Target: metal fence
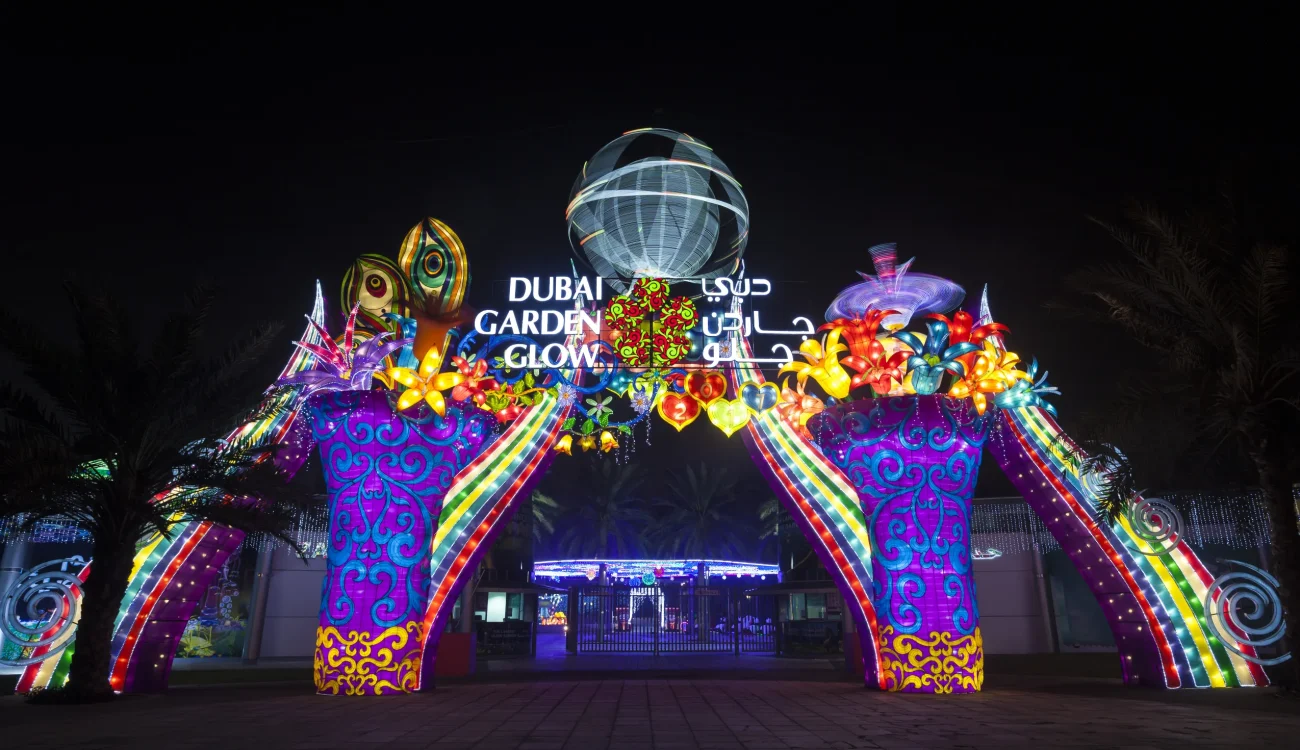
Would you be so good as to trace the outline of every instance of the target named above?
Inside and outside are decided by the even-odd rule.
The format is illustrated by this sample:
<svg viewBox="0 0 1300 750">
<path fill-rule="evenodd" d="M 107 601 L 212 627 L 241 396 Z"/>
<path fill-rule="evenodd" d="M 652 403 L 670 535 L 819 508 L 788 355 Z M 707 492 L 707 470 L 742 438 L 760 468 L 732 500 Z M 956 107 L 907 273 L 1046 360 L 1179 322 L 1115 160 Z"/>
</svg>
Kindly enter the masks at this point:
<svg viewBox="0 0 1300 750">
<path fill-rule="evenodd" d="M 771 596 L 746 594 L 738 590 L 724 587 L 698 587 L 668 583 L 649 586 L 586 586 L 572 591 L 569 621 L 577 651 L 581 653 L 715 653 L 776 652 L 776 602 Z"/>
</svg>

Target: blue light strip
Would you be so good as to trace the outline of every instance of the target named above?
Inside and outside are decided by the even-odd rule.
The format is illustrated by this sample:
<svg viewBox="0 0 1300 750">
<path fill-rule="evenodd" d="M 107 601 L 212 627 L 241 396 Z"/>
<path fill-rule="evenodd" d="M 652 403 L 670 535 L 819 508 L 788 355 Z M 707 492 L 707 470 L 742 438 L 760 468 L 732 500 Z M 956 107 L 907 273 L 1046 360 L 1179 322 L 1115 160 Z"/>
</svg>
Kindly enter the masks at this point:
<svg viewBox="0 0 1300 750">
<path fill-rule="evenodd" d="M 675 577 L 696 576 L 699 564 L 705 564 L 711 576 L 733 577 L 779 575 L 779 565 L 716 560 L 601 560 L 589 559 L 585 560 L 567 560 L 539 561 L 534 563 L 534 573 L 535 577 L 553 579 L 596 576 L 602 564 L 607 566 L 609 575 L 614 578 L 640 577 L 647 573 L 669 578 Z"/>
</svg>

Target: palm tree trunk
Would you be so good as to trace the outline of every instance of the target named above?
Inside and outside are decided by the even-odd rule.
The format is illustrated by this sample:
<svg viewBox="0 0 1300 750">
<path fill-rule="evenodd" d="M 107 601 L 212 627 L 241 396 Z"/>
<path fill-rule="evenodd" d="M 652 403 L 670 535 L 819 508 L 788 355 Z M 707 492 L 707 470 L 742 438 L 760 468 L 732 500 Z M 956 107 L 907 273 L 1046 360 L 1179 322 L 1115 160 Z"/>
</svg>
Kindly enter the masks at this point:
<svg viewBox="0 0 1300 750">
<path fill-rule="evenodd" d="M 127 587 L 134 555 L 134 544 L 110 540 L 94 543 L 91 568 L 84 585 L 80 617 L 76 634 L 75 649 L 69 671 L 69 691 L 84 701 L 104 699 L 113 695 L 113 688 L 109 683 L 111 667 L 111 649 L 115 619 Z"/>
<path fill-rule="evenodd" d="M 1284 611 L 1287 638 L 1284 644 L 1294 652 L 1297 642 L 1297 622 L 1300 618 L 1300 602 L 1296 598 L 1300 588 L 1300 530 L 1297 526 L 1297 514 L 1291 483 L 1288 479 L 1286 469 L 1287 461 L 1280 436 L 1274 435 L 1260 442 L 1258 449 L 1250 453 L 1257 469 L 1259 482 L 1269 518 L 1271 542 L 1270 557 L 1272 571 L 1279 582 L 1279 595 Z M 1300 687 L 1300 658 L 1292 657 L 1286 678 L 1292 689 Z"/>
</svg>

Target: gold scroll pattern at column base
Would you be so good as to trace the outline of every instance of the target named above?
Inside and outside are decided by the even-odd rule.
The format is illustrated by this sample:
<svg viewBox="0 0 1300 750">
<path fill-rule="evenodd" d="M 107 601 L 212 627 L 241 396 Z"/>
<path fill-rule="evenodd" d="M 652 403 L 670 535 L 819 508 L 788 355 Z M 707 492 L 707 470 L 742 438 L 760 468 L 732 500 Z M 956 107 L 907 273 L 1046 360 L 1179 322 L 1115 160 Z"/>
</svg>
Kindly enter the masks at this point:
<svg viewBox="0 0 1300 750">
<path fill-rule="evenodd" d="M 947 693 L 980 691 L 984 676 L 984 658 L 981 632 L 977 626 L 973 634 L 954 639 L 949 632 L 931 632 L 928 639 L 916 635 L 906 634 L 896 635 L 893 625 L 887 625 L 880 632 L 880 653 L 887 690 L 896 691 Z"/>
<path fill-rule="evenodd" d="M 394 654 L 406 648 L 408 643 L 422 644 L 423 624 L 419 620 L 393 626 L 373 636 L 363 631 L 354 631 L 344 635 L 335 627 L 318 628 L 313 667 L 315 686 L 319 694 L 376 695 L 414 692 L 418 687 L 422 653 L 418 648 L 396 663 Z"/>
</svg>

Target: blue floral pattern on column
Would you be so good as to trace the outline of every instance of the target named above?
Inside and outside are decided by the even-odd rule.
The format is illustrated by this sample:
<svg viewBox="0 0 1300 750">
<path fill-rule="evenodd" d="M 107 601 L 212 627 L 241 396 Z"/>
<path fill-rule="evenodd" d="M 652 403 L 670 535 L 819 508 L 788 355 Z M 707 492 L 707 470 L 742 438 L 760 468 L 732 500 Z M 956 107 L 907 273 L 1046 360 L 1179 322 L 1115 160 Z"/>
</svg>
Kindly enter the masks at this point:
<svg viewBox="0 0 1300 750">
<path fill-rule="evenodd" d="M 405 631 L 420 627 L 431 592 L 430 553 L 442 502 L 456 474 L 481 452 L 493 434 L 491 416 L 480 410 L 449 407 L 442 418 L 425 406 L 400 414 L 393 406 L 394 393 L 382 391 L 341 391 L 316 395 L 309 402 L 313 439 L 318 443 L 329 497 L 329 540 L 326 547 L 327 573 L 323 582 L 319 638 L 343 646 L 318 653 L 318 688 L 332 692 L 367 693 L 401 692 L 418 672 L 420 638 Z M 357 658 L 361 652 L 390 655 L 381 665 L 372 658 Z"/>
<path fill-rule="evenodd" d="M 858 490 L 873 538 L 873 598 L 881 624 L 882 666 L 890 673 L 886 681 L 891 689 L 930 692 L 965 692 L 979 689 L 982 679 L 982 652 L 970 546 L 971 499 L 992 417 L 978 415 L 966 403 L 934 395 L 856 401 L 831 407 L 808 423 L 821 450 L 842 470 Z"/>
</svg>

